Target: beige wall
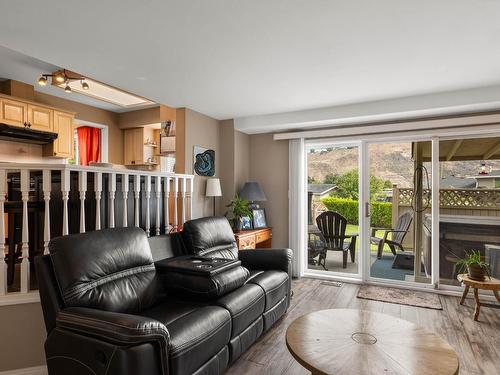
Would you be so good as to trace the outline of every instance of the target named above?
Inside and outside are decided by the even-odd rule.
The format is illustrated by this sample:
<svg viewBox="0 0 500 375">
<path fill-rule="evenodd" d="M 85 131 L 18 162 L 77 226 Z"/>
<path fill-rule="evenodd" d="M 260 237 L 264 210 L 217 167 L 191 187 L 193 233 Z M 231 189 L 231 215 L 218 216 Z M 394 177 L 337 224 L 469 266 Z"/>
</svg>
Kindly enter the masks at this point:
<svg viewBox="0 0 500 375">
<path fill-rule="evenodd" d="M 184 161 L 184 172 L 190 174 L 194 173 L 193 168 L 193 154 L 194 146 L 201 146 L 215 151 L 215 177 L 219 177 L 220 173 L 220 161 L 221 157 L 219 146 L 219 136 L 220 126 L 219 121 L 197 112 L 189 109 L 185 109 L 185 125 L 184 134 L 185 138 Z M 195 175 L 194 181 L 193 204 L 193 214 L 194 218 L 213 215 L 213 199 L 205 197 L 206 181 L 209 177 Z M 220 199 L 218 199 L 216 210 L 217 215 L 221 213 L 220 204 Z"/>
<path fill-rule="evenodd" d="M 123 164 L 123 132 L 119 127 L 119 118 L 117 113 L 97 108 L 83 104 L 41 93 L 35 91 L 35 101 L 44 104 L 56 107 L 67 111 L 76 112 L 76 124 L 80 120 L 96 123 L 108 126 L 109 138 L 108 152 L 109 162 L 117 164 Z"/>
<path fill-rule="evenodd" d="M 39 366 L 45 364 L 44 343 L 46 335 L 40 303 L 32 303 L 28 304 L 24 304 L 0 307 L 0 332 L 1 336 L 0 365 L 0 371 L 5 371 L 20 368 Z"/>
<path fill-rule="evenodd" d="M 288 150 L 288 142 L 284 141 L 274 141 L 272 134 L 249 135 L 250 171 L 249 176 L 250 180 L 259 182 L 267 197 L 267 202 L 262 202 L 261 206 L 266 209 L 266 216 L 268 223 L 273 229 L 273 247 L 288 247 L 288 167 L 289 163 Z"/>
<path fill-rule="evenodd" d="M 220 168 L 220 173 L 222 194 L 221 203 L 222 213 L 225 213 L 226 207 L 232 198 L 236 193 L 234 181 L 235 181 L 235 153 L 234 130 L 233 120 L 223 120 L 220 125 Z"/>
</svg>

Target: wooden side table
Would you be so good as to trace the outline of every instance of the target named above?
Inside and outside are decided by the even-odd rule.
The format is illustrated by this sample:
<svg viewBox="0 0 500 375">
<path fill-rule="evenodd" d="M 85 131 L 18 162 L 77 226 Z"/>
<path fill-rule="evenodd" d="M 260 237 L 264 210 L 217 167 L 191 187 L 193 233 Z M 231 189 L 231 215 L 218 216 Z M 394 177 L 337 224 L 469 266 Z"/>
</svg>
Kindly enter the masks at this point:
<svg viewBox="0 0 500 375">
<path fill-rule="evenodd" d="M 235 233 L 235 237 L 237 244 L 239 250 L 247 249 L 264 248 L 272 248 L 272 228 L 261 228 L 263 229 L 247 230 L 243 230 Z"/>
<path fill-rule="evenodd" d="M 480 303 L 478 289 L 487 290 L 492 290 L 498 302 L 500 302 L 500 297 L 499 293 L 500 289 L 500 280 L 493 278 L 486 278 L 485 281 L 477 281 L 469 278 L 468 274 L 459 274 L 457 278 L 465 287 L 462 297 L 460 301 L 460 305 L 464 305 L 463 304 L 471 286 L 474 290 L 475 305 L 474 320 L 477 321 L 479 316 L 481 306 L 495 308 L 500 308 L 500 305 L 487 303 Z"/>
</svg>

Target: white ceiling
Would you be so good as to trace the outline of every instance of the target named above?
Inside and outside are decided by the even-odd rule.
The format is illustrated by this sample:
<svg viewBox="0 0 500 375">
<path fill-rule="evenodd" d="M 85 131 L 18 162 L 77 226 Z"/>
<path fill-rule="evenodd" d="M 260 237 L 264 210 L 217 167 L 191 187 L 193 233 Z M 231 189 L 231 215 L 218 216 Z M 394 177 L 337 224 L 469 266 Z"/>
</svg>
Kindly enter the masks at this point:
<svg viewBox="0 0 500 375">
<path fill-rule="evenodd" d="M 159 102 L 176 107 L 188 107 L 219 119 L 259 115 L 411 96 L 500 84 L 500 0 L 353 0 L 338 1 L 272 0 L 181 0 L 175 1 L 157 0 L 55 1 L 0 0 L 2 12 L 0 27 L 0 44 L 53 65 L 64 67 Z"/>
</svg>

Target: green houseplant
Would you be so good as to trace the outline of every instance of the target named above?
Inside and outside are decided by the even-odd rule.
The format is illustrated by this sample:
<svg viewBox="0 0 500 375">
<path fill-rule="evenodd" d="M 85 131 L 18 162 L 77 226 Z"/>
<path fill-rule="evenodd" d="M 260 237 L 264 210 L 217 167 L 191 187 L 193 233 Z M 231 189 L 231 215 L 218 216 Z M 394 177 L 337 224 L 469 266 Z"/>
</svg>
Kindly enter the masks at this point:
<svg viewBox="0 0 500 375">
<path fill-rule="evenodd" d="M 455 263 L 454 268 L 459 274 L 467 270 L 469 278 L 475 280 L 480 281 L 484 281 L 486 275 L 491 278 L 490 273 L 489 264 L 482 260 L 480 252 L 476 250 L 469 251 L 471 252 L 466 252 L 466 256 Z"/>
<path fill-rule="evenodd" d="M 237 231 L 241 230 L 242 224 L 242 217 L 247 217 L 252 218 L 252 213 L 249 207 L 249 202 L 246 200 L 236 195 L 226 207 L 229 208 L 225 214 L 226 217 L 231 221 L 233 229 Z"/>
</svg>

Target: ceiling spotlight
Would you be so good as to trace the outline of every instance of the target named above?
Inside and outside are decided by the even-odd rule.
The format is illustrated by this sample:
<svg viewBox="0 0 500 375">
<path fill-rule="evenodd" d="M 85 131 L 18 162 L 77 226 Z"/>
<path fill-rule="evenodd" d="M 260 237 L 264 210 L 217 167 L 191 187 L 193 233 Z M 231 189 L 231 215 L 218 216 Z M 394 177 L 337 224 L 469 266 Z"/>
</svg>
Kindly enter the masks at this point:
<svg viewBox="0 0 500 375">
<path fill-rule="evenodd" d="M 71 93 L 72 91 L 72 90 L 68 83 L 66 83 L 66 85 L 64 89 L 65 92 L 67 93 Z"/>
<path fill-rule="evenodd" d="M 82 79 L 81 84 L 83 90 L 88 90 L 89 88 L 89 87 L 88 83 L 83 80 Z"/>
<path fill-rule="evenodd" d="M 67 78 L 66 75 L 64 71 L 59 71 L 53 74 L 53 78 L 54 78 L 56 82 L 61 83 L 65 82 Z"/>
<path fill-rule="evenodd" d="M 41 86 L 46 86 L 47 82 L 47 78 L 46 77 L 42 75 L 38 80 L 38 84 Z"/>
</svg>

